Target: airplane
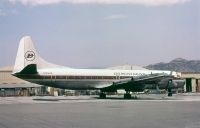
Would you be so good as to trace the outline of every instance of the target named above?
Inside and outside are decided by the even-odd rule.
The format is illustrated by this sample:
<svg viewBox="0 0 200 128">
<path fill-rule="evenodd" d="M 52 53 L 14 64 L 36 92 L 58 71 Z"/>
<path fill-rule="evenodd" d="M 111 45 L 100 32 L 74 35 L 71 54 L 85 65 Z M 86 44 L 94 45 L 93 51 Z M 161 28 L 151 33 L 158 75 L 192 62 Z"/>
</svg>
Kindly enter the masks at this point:
<svg viewBox="0 0 200 128">
<path fill-rule="evenodd" d="M 64 89 L 79 90 L 100 90 L 99 98 L 106 98 L 106 92 L 115 92 L 120 89 L 123 89 L 127 92 L 123 95 L 126 100 L 131 98 L 131 92 L 142 92 L 146 89 L 166 89 L 168 92 L 168 96 L 172 96 L 172 89 L 178 88 L 182 88 L 186 82 L 179 80 L 174 80 L 174 77 L 177 77 L 178 73 L 174 71 L 150 70 L 130 70 L 96 69 L 76 69 L 62 66 L 50 63 L 41 58 L 37 52 L 33 44 L 32 40 L 30 36 L 24 36 L 20 41 L 12 75 L 24 80 L 34 83 L 42 85 L 47 86 Z"/>
</svg>

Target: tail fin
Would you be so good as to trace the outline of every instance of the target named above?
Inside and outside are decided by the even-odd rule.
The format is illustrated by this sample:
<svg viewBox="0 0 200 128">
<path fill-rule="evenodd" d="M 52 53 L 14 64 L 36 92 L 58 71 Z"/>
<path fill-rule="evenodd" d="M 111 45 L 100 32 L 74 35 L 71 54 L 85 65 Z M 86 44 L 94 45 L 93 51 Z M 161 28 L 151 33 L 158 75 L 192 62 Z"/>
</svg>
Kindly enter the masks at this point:
<svg viewBox="0 0 200 128">
<path fill-rule="evenodd" d="M 31 37 L 27 36 L 26 36 L 24 37 L 20 40 L 20 42 L 17 54 L 15 63 L 13 71 L 13 74 L 19 73 L 24 70 L 23 69 L 29 65 L 33 65 L 32 64 L 36 65 L 37 68 L 45 68 L 54 67 L 58 67 L 58 65 L 52 64 L 47 62 L 43 59 L 40 57 L 35 48 L 31 39 Z"/>
</svg>

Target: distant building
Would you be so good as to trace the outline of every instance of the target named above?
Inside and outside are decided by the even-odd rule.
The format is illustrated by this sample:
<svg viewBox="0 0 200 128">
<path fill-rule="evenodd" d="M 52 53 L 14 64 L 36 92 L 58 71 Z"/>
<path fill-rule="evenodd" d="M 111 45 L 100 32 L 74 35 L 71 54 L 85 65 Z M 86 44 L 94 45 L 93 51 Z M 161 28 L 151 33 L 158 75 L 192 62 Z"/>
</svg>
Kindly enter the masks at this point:
<svg viewBox="0 0 200 128">
<path fill-rule="evenodd" d="M 200 72 L 182 72 L 181 74 L 181 78 L 185 79 L 186 81 L 186 83 L 184 88 L 185 92 L 200 92 Z"/>
<path fill-rule="evenodd" d="M 12 66 L 8 66 L 6 67 L 0 68 L 0 96 L 28 96 L 33 95 L 40 94 L 46 91 L 45 90 L 41 85 L 39 85 L 31 83 L 28 82 L 15 77 L 11 75 L 13 67 Z"/>
</svg>

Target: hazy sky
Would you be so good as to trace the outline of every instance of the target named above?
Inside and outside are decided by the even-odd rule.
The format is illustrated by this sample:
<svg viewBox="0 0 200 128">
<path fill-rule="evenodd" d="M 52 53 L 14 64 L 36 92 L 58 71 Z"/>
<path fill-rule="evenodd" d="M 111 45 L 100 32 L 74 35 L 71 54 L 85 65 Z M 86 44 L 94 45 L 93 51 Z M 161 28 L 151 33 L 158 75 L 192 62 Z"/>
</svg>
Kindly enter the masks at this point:
<svg viewBox="0 0 200 128">
<path fill-rule="evenodd" d="M 196 59 L 200 59 L 200 0 L 0 0 L 0 66 L 13 65 L 14 63 L 20 38 L 26 35 L 30 35 L 35 44 L 36 48 L 42 57 L 47 60 L 54 63 L 71 67 L 106 67 L 125 64 L 142 65 L 146 65 L 159 62 L 167 62 L 175 58 Z"/>
</svg>

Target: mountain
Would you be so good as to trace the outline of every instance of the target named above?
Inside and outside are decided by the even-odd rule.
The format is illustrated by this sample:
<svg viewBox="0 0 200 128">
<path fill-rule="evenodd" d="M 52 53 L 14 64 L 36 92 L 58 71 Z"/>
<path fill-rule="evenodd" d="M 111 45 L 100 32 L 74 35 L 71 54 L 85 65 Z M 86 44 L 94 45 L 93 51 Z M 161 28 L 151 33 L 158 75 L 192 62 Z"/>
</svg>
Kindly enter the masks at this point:
<svg viewBox="0 0 200 128">
<path fill-rule="evenodd" d="M 200 60 L 188 60 L 180 58 L 176 58 L 178 59 L 175 59 L 169 62 L 170 63 L 166 63 L 160 62 L 162 63 L 152 64 L 145 67 L 145 68 L 149 69 L 160 70 L 170 70 L 182 72 L 200 72 Z"/>
</svg>

